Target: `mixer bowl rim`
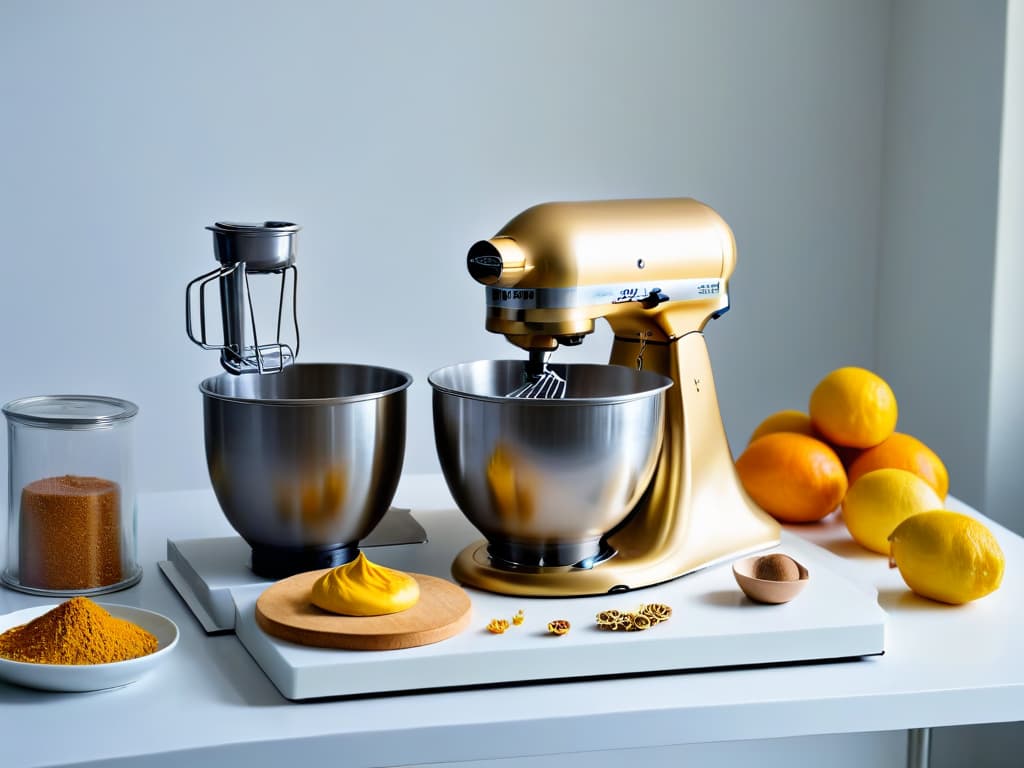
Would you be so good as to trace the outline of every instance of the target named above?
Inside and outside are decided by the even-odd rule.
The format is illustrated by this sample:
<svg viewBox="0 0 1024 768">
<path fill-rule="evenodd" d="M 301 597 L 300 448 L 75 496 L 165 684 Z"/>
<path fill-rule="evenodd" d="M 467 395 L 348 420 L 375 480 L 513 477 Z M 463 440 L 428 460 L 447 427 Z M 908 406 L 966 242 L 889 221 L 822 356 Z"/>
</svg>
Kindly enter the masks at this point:
<svg viewBox="0 0 1024 768">
<path fill-rule="evenodd" d="M 465 392 L 439 383 L 437 379 L 440 373 L 456 368 L 466 367 L 483 363 L 506 363 L 523 365 L 523 360 L 497 359 L 483 359 L 452 364 L 433 370 L 426 379 L 434 391 L 460 398 L 487 402 L 548 407 L 566 406 L 581 407 L 599 405 L 609 405 L 643 399 L 660 394 L 674 385 L 672 378 L 650 371 L 642 370 L 638 371 L 629 367 L 608 363 L 566 363 L 550 364 L 555 369 L 606 368 L 623 368 L 651 380 L 651 384 L 641 391 L 623 394 L 590 397 L 536 398 L 522 398 Z"/>
<path fill-rule="evenodd" d="M 236 378 L 240 375 L 279 375 L 279 373 L 261 374 L 235 374 L 224 372 L 205 378 L 198 386 L 204 397 L 227 402 L 273 406 L 307 407 L 345 404 L 384 398 L 402 392 L 410 387 L 413 382 L 413 375 L 398 369 L 382 366 L 352 363 L 296 363 L 285 368 L 312 368 L 316 367 L 357 369 L 368 370 L 392 374 L 402 380 L 398 385 L 385 389 L 352 395 L 313 398 L 305 397 L 279 398 L 245 397 L 229 395 L 211 390 L 212 382 L 229 377 Z"/>
<path fill-rule="evenodd" d="M 267 220 L 261 223 L 257 222 L 248 223 L 224 221 L 218 221 L 205 228 L 210 231 L 222 234 L 244 237 L 254 237 L 261 238 L 293 235 L 302 229 L 301 225 L 291 222 L 276 220 Z"/>
</svg>

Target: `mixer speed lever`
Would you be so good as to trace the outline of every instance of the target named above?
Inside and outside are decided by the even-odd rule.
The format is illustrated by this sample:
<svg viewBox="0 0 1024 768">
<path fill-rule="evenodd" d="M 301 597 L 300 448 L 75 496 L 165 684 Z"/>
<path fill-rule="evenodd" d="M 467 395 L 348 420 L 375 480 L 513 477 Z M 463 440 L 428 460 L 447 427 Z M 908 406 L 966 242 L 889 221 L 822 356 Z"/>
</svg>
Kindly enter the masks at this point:
<svg viewBox="0 0 1024 768">
<path fill-rule="evenodd" d="M 671 298 L 659 288 L 653 288 L 647 296 L 639 303 L 646 309 L 652 309 L 664 302 L 668 301 Z"/>
</svg>

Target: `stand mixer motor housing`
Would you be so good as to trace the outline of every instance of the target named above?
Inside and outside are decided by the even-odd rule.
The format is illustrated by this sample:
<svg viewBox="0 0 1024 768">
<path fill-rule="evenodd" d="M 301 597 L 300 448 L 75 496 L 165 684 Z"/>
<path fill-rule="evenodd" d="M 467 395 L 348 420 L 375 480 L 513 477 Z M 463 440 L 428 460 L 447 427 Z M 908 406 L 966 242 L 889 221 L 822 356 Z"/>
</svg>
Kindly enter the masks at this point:
<svg viewBox="0 0 1024 768">
<path fill-rule="evenodd" d="M 703 330 L 707 322 L 729 309 L 728 281 L 736 264 L 736 245 L 731 229 L 713 209 L 695 200 L 682 198 L 541 204 L 513 217 L 493 238 L 473 244 L 466 259 L 471 276 L 486 287 L 486 327 L 529 353 L 533 373 L 560 344 L 576 345 L 593 330 L 596 318 L 606 318 L 615 335 L 609 363 L 650 370 L 670 377 L 674 385 L 666 393 L 666 419 L 661 454 L 646 493 L 623 524 L 607 538 L 617 555 L 591 568 L 511 569 L 490 561 L 485 543 L 475 543 L 461 552 L 453 564 L 453 575 L 461 582 L 499 593 L 545 596 L 600 594 L 660 583 L 724 560 L 778 544 L 781 526 L 752 501 L 739 483 L 723 426 Z"/>
</svg>

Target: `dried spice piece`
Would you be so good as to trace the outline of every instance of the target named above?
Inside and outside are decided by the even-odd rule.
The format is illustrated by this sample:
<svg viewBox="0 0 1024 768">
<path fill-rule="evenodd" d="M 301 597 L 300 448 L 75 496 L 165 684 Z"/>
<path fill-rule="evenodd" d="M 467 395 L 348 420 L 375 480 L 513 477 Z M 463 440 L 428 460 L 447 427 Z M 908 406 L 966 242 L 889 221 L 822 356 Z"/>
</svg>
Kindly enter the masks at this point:
<svg viewBox="0 0 1024 768">
<path fill-rule="evenodd" d="M 508 630 L 510 625 L 509 620 L 496 618 L 490 621 L 486 628 L 490 632 L 494 634 L 501 634 Z"/>
<path fill-rule="evenodd" d="M 513 625 L 518 626 L 522 625 L 525 619 L 525 614 L 521 608 L 512 618 Z"/>
<path fill-rule="evenodd" d="M 641 606 L 640 613 L 650 618 L 655 623 L 668 620 L 672 616 L 672 611 L 671 607 L 665 604 L 654 603 Z"/>
<path fill-rule="evenodd" d="M 621 612 L 613 610 L 611 611 L 604 611 L 597 614 L 596 621 L 598 628 L 611 631 L 616 631 L 621 621 Z"/>
<path fill-rule="evenodd" d="M 609 631 L 643 631 L 663 621 L 667 621 L 673 611 L 669 605 L 655 603 L 643 605 L 635 612 L 622 612 L 614 609 L 597 613 L 596 620 L 598 629 Z"/>
<path fill-rule="evenodd" d="M 550 621 L 547 626 L 548 632 L 557 636 L 563 636 L 567 634 L 571 628 L 570 621 L 563 619 Z"/>
<path fill-rule="evenodd" d="M 0 656 L 14 661 L 47 664 L 76 665 L 111 663 L 145 656 L 157 650 L 158 640 L 154 635 L 129 621 L 112 616 L 103 608 L 87 598 L 74 597 L 28 623 L 13 628 L 0 635 Z"/>
<path fill-rule="evenodd" d="M 647 616 L 642 613 L 637 613 L 632 615 L 632 625 L 629 630 L 636 631 L 643 631 L 653 626 L 652 620 Z"/>
</svg>

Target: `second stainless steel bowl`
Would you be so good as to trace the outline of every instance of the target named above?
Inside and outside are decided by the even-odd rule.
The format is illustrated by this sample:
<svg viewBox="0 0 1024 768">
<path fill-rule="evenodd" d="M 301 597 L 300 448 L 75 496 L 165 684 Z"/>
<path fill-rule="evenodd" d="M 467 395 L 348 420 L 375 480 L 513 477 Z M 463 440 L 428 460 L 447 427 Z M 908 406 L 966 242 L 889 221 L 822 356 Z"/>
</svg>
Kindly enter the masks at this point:
<svg viewBox="0 0 1024 768">
<path fill-rule="evenodd" d="M 412 380 L 408 374 L 392 369 L 350 364 L 295 364 L 274 375 L 219 375 L 204 380 L 199 387 L 203 395 L 207 465 L 217 499 L 230 524 L 253 548 L 252 570 L 271 579 L 346 562 L 355 554 L 355 545 L 375 527 L 390 505 L 398 484 L 404 458 L 406 425 L 406 391 Z"/>
<path fill-rule="evenodd" d="M 608 365 L 551 365 L 567 381 L 564 399 L 518 399 L 505 396 L 523 382 L 523 360 L 484 360 L 441 368 L 427 378 L 433 389 L 434 432 L 438 456 L 449 488 L 459 508 L 487 539 L 490 556 L 498 564 L 537 566 L 591 565 L 604 556 L 601 539 L 627 516 L 649 484 L 659 454 L 664 428 L 664 392 L 673 382 L 655 373 Z"/>
</svg>

